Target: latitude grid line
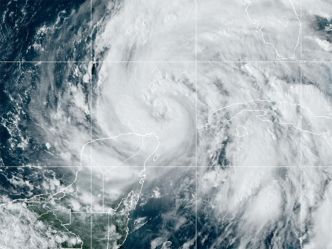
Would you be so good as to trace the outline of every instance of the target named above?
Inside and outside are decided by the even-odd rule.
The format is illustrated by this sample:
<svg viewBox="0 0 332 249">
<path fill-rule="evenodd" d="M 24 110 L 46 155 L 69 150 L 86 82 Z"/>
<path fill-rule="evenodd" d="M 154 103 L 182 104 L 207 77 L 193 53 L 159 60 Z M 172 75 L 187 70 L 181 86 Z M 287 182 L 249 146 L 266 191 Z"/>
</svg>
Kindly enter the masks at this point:
<svg viewBox="0 0 332 249">
<path fill-rule="evenodd" d="M 216 60 L 190 60 L 168 61 L 164 61 L 160 60 L 152 61 L 111 61 L 104 60 L 100 61 L 83 61 L 85 60 L 79 61 L 0 61 L 0 63 L 4 63 L 2 64 L 9 63 L 29 63 L 31 64 L 46 63 L 94 63 L 98 64 L 105 63 L 112 63 L 116 64 L 125 63 L 125 64 L 130 63 L 185 63 L 236 63 L 286 63 L 284 64 L 291 63 L 298 63 L 296 64 L 304 63 L 308 64 L 315 63 L 332 63 L 332 60 L 303 60 L 297 59 L 299 60 L 261 60 L 263 61 L 257 60 L 250 60 L 246 61 L 246 60 L 241 61 L 221 60 L 220 61 Z"/>
<path fill-rule="evenodd" d="M 228 168 L 331 168 L 332 166 L 332 165 L 299 165 L 269 165 L 271 166 L 265 165 L 250 165 L 246 166 L 242 165 L 232 165 Z M 79 168 L 81 166 L 77 165 L 72 165 L 44 166 L 40 166 L 22 165 L 18 165 L 16 166 L 0 166 L 0 169 L 9 168 L 22 168 L 26 167 L 31 168 L 39 168 L 43 169 L 52 168 L 66 168 L 75 167 Z M 169 167 L 178 168 L 186 168 L 184 167 L 192 168 L 196 167 L 201 168 L 209 168 L 214 167 L 219 165 L 164 165 L 147 165 L 144 167 L 148 168 L 165 168 Z M 114 166 L 82 166 L 82 168 L 114 168 Z M 116 166 L 116 168 L 126 168 L 143 167 L 143 166 L 134 165 L 132 166 Z"/>
</svg>

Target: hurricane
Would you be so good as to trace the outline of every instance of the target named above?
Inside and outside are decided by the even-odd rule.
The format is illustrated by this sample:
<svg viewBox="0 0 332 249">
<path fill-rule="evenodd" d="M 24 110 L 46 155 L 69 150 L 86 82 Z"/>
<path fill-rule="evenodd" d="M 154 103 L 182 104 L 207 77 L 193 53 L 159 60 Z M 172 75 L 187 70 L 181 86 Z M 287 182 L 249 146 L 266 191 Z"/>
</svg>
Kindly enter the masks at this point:
<svg viewBox="0 0 332 249">
<path fill-rule="evenodd" d="M 331 73 L 332 29 L 331 3 L 327 1 L 267 0 L 176 0 L 167 1 L 155 0 L 9 0 L 0 2 L 0 192 L 0 248 L 149 248 L 153 249 L 190 248 L 260 248 L 265 249 L 298 248 L 332 248 L 332 241 L 329 235 L 332 228 L 332 189 L 331 185 L 332 137 Z"/>
</svg>

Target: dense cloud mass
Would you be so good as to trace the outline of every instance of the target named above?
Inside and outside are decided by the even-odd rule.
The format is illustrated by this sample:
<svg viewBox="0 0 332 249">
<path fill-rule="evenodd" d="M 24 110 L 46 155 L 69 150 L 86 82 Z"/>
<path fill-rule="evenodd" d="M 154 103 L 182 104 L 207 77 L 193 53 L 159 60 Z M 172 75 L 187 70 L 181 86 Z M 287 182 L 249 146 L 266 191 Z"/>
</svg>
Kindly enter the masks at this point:
<svg viewBox="0 0 332 249">
<path fill-rule="evenodd" d="M 0 99 L 0 135 L 1 219 L 0 246 L 4 248 L 121 248 L 274 248 L 331 248 L 332 244 L 329 234 L 332 229 L 332 191 L 330 182 L 332 175 L 332 109 L 331 105 L 332 83 L 332 28 L 331 3 L 327 1 L 267 0 L 218 1 L 214 0 L 147 1 L 139 0 L 114 1 L 94 0 L 60 1 L 56 4 L 44 0 L 32 1 L 1 1 L 1 17 L 0 40 L 9 45 L 0 44 Z"/>
</svg>

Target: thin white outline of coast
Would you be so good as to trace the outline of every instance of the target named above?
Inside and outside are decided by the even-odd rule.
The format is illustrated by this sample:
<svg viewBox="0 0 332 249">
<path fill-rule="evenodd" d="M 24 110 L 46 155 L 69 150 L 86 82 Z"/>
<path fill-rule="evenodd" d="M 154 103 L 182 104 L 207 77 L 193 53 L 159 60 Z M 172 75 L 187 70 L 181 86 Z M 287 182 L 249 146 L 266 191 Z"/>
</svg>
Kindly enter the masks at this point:
<svg viewBox="0 0 332 249">
<path fill-rule="evenodd" d="M 239 124 L 236 128 L 237 134 L 235 134 L 235 136 L 240 137 L 244 137 L 248 135 L 249 134 L 245 126 L 241 126 Z M 240 134 L 239 129 L 240 127 L 244 129 L 245 130 L 245 134 L 241 135 Z"/>
<path fill-rule="evenodd" d="M 144 177 L 143 180 L 144 182 L 145 175 L 144 176 L 140 175 L 145 171 L 145 165 L 147 161 L 158 149 L 160 144 L 159 139 L 159 137 L 154 133 L 149 133 L 142 135 L 143 134 L 133 133 L 124 133 L 126 134 L 122 134 L 112 137 L 102 138 L 93 140 L 83 145 L 81 152 L 81 160 L 80 164 L 82 164 L 83 151 L 86 145 L 91 144 L 94 142 L 99 141 L 107 140 L 111 139 L 115 139 L 125 135 L 125 136 L 129 135 L 133 135 L 140 136 L 141 138 L 141 145 L 137 153 L 134 154 L 128 158 L 118 164 L 103 172 L 100 166 L 98 166 L 95 162 L 97 168 L 99 169 L 103 176 L 103 212 L 105 212 L 104 201 L 104 195 L 105 191 L 104 186 L 104 178 L 105 174 L 129 160 L 134 157 L 140 153 L 144 144 L 144 137 L 148 137 L 155 136 L 157 139 L 158 144 L 155 149 L 147 158 L 144 162 L 143 169 L 138 175 L 141 177 Z M 89 156 L 87 157 L 94 161 L 92 157 Z M 77 180 L 77 176 L 76 174 L 76 178 Z M 92 167 L 94 166 L 89 166 Z M 96 212 L 99 213 L 101 212 Z"/>
<path fill-rule="evenodd" d="M 241 0 L 241 3 L 246 6 L 245 11 L 251 23 L 256 25 L 256 30 L 260 32 L 264 43 L 271 46 L 274 50 L 276 54 L 276 59 L 279 60 L 287 60 L 291 59 L 291 60 L 295 59 L 295 52 L 298 46 L 299 46 L 301 33 L 302 31 L 302 24 L 300 18 L 297 13 L 294 5 L 292 1 L 293 0 L 289 0 L 289 1 L 291 4 L 294 12 L 299 23 L 299 29 L 297 42 L 293 50 L 293 55 L 290 57 L 284 57 L 280 54 L 278 52 L 273 43 L 267 42 L 264 37 L 264 32 L 262 31 L 263 25 L 260 28 L 259 25 L 259 20 L 252 19 L 249 14 L 248 9 L 252 3 L 251 0 Z M 288 18 L 284 15 L 280 20 L 284 17 Z"/>
<path fill-rule="evenodd" d="M 286 101 L 264 100 L 258 99 L 254 99 L 246 102 L 234 103 L 221 108 L 217 109 L 211 113 L 208 117 L 208 122 L 202 125 L 198 126 L 197 125 L 197 129 L 201 129 L 205 128 L 207 130 L 218 127 L 218 125 L 212 126 L 211 123 L 211 117 L 216 113 L 219 111 L 229 108 L 233 106 L 241 105 L 245 105 L 252 102 L 256 103 L 257 102 L 277 103 L 286 104 L 293 106 L 299 106 L 304 109 L 308 111 L 313 117 L 318 118 L 324 118 L 332 120 L 332 117 L 316 115 L 310 111 L 310 109 L 305 107 L 300 104 L 296 103 L 291 103 Z M 240 114 L 244 112 L 264 112 L 262 113 L 264 114 L 255 116 L 258 119 L 264 122 L 277 123 L 281 125 L 289 125 L 300 131 L 309 133 L 314 135 L 318 135 L 318 136 L 326 134 L 332 139 L 331 135 L 329 131 L 317 133 L 306 130 L 301 129 L 295 126 L 294 124 L 290 123 L 280 122 L 260 119 L 259 117 L 267 115 L 268 113 L 267 111 L 258 109 L 251 109 L 247 110 L 243 109 L 238 112 L 232 117 L 229 119 L 225 118 L 226 121 L 230 121 Z M 223 122 L 224 121 L 218 121 L 217 124 L 219 124 Z"/>
<path fill-rule="evenodd" d="M 93 142 L 117 138 L 126 135 L 134 135 L 142 137 L 142 143 L 140 148 L 138 152 L 120 163 L 109 170 L 103 173 L 103 174 L 112 170 L 135 156 L 139 154 L 143 146 L 143 137 L 149 137 L 154 136 L 157 140 L 157 145 L 155 149 L 146 159 L 142 165 L 143 169 L 138 175 L 140 177 L 139 184 L 142 184 L 134 206 L 136 206 L 142 191 L 143 186 L 146 175 L 142 175 L 146 168 L 146 163 L 150 158 L 158 149 L 160 144 L 159 137 L 154 133 L 139 134 L 139 133 L 130 132 L 128 133 L 123 133 L 116 136 L 103 138 L 95 139 L 84 144 L 82 147 L 80 155 L 80 165 L 78 169 L 75 174 L 75 180 L 70 184 L 59 191 L 53 194 L 39 194 L 32 197 L 31 198 L 17 199 L 6 203 L 0 204 L 0 208 L 11 203 L 15 203 L 20 202 L 24 203 L 28 201 L 32 200 L 38 197 L 46 195 L 57 200 L 61 200 L 66 194 L 62 192 L 71 187 L 77 180 L 79 171 L 83 168 L 82 161 L 83 151 L 86 145 L 93 143 Z M 50 210 L 38 216 L 32 223 L 28 225 L 32 230 L 31 225 L 41 217 L 46 214 L 52 212 L 55 217 L 67 231 L 75 236 L 78 242 L 81 242 L 81 249 L 83 248 L 84 243 L 80 237 L 74 233 L 69 230 L 66 226 L 71 224 L 63 224 L 61 220 L 57 218 L 57 215 L 53 212 L 59 209 L 50 209 Z M 117 207 L 113 209 L 109 207 L 108 212 L 92 212 L 91 208 L 90 212 L 73 212 L 76 213 L 86 213 L 91 214 L 96 213 L 100 214 L 102 213 L 109 214 L 112 212 L 116 212 L 123 202 L 129 198 L 134 192 L 130 191 L 126 198 L 122 198 Z M 125 242 L 128 235 L 129 230 L 128 226 L 129 218 L 128 220 L 129 214 L 128 212 L 126 225 L 127 227 L 126 232 L 126 236 L 123 242 L 120 246 Z M 14 222 L 11 226 L 15 225 L 22 213 L 22 209 L 20 209 L 20 215 L 16 219 L 11 213 L 10 215 L 14 218 Z M 54 196 L 61 193 L 65 195 L 59 198 L 54 198 Z M 6 232 L 5 239 L 5 247 L 0 247 L 7 249 L 7 243 L 6 239 L 8 234 Z M 108 237 L 107 248 L 109 248 L 109 230 L 108 233 Z M 69 212 L 70 223 L 71 221 L 71 212 Z M 35 246 L 30 238 L 30 243 Z M 103 186 L 104 184 L 104 176 L 103 178 Z M 94 167 L 92 166 L 85 166 L 88 167 Z M 70 247 L 66 249 L 71 249 Z"/>
</svg>

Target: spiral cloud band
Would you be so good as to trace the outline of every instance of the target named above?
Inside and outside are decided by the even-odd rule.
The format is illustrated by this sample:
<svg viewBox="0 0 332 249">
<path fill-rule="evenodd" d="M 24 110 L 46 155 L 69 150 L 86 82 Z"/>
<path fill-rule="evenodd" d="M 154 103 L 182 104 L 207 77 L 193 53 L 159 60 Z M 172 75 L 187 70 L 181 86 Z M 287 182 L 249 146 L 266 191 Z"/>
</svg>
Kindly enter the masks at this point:
<svg viewBox="0 0 332 249">
<path fill-rule="evenodd" d="M 0 29 L 0 38 L 7 46 L 0 44 L 0 113 L 0 173 L 1 181 L 0 248 L 203 248 L 302 248 L 306 249 L 331 248 L 332 209 L 332 136 L 331 75 L 332 29 L 331 3 L 324 0 L 241 0 L 232 1 L 200 0 L 109 0 L 78 0 L 72 1 L 18 0 L 1 3 L 2 25 Z"/>
</svg>

